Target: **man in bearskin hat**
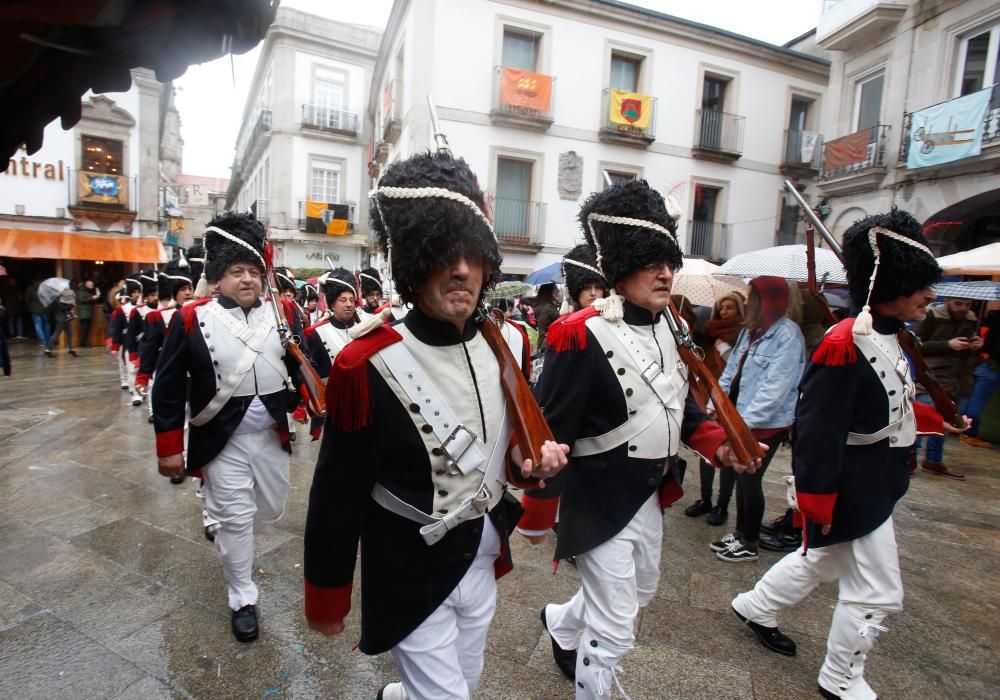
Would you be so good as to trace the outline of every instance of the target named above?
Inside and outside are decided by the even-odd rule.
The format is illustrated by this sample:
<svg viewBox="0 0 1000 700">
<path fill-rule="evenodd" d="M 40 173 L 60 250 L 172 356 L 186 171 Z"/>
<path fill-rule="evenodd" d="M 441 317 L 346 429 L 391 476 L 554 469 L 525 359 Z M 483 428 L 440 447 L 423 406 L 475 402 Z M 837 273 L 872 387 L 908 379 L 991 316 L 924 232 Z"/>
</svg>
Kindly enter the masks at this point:
<svg viewBox="0 0 1000 700">
<path fill-rule="evenodd" d="M 804 550 L 789 553 L 769 570 L 751 591 L 736 596 L 732 609 L 766 647 L 780 654 L 795 655 L 795 643 L 777 628 L 777 613 L 805 599 L 820 583 L 838 581 L 839 595 L 828 637 L 827 654 L 817 679 L 822 697 L 850 700 L 874 700 L 877 696 L 864 678 L 865 660 L 883 626 L 885 615 L 902 610 L 903 592 L 892 517 L 893 508 L 909 487 L 908 467 L 917 433 L 954 432 L 932 408 L 916 402 L 911 366 L 896 337 L 906 322 L 923 320 L 941 271 L 922 233 L 921 224 L 908 213 L 894 209 L 889 213 L 870 216 L 850 226 L 842 241 L 851 298 L 863 311 L 831 328 L 815 348 L 800 385 L 795 424 L 792 464 L 794 483 L 789 500 L 805 518 Z"/>
<path fill-rule="evenodd" d="M 361 306 L 360 311 L 368 315 L 374 315 L 378 313 L 383 304 L 382 299 L 382 282 L 381 277 L 376 269 L 370 267 L 361 270 L 358 274 L 363 303 Z"/>
<path fill-rule="evenodd" d="M 133 373 L 129 369 L 130 365 L 126 348 L 127 338 L 127 328 L 132 311 L 140 304 L 140 298 L 143 292 L 143 282 L 140 278 L 142 274 L 141 269 L 125 280 L 124 291 L 125 298 L 112 313 L 109 328 L 109 333 L 111 342 L 110 349 L 118 364 L 120 381 L 122 390 L 130 392 L 134 404 L 137 398 L 140 404 L 142 400 L 141 395 L 135 390 Z"/>
<path fill-rule="evenodd" d="M 306 327 L 313 325 L 323 320 L 326 314 L 318 308 L 319 293 L 315 285 L 308 282 L 303 285 L 299 291 L 299 304 L 303 310 L 305 318 L 304 323 Z"/>
<path fill-rule="evenodd" d="M 311 493 L 305 536 L 305 611 L 311 627 L 329 635 L 342 632 L 350 604 L 359 539 L 362 544 L 362 605 L 360 649 L 368 655 L 391 651 L 403 681 L 383 687 L 378 698 L 470 698 L 482 673 L 486 636 L 496 603 L 495 577 L 511 570 L 507 538 L 519 513 L 517 502 L 505 496 L 507 480 L 549 476 L 565 465 L 565 447 L 550 442 L 541 447 L 542 465 L 520 460 L 520 449 L 509 450 L 511 430 L 496 357 L 481 332 L 476 312 L 486 292 L 500 277 L 501 253 L 491 224 L 485 215 L 484 195 L 467 163 L 446 153 L 421 154 L 391 165 L 372 194 L 372 222 L 399 293 L 414 306 L 403 320 L 386 326 L 375 316 L 367 334 L 357 337 L 337 355 L 328 383 L 328 417 Z M 509 323 L 500 328 L 514 358 L 524 366 L 527 347 L 523 334 Z"/>
<path fill-rule="evenodd" d="M 172 262 L 158 273 L 158 308 L 146 314 L 138 351 L 139 359 L 138 371 L 136 377 L 136 387 L 142 392 L 151 391 L 153 378 L 168 326 L 176 310 L 193 297 L 194 284 L 190 277 L 182 273 L 182 269 L 176 262 Z M 151 400 L 148 405 L 149 422 L 153 422 L 153 406 Z M 184 479 L 183 475 L 170 479 L 174 483 L 181 483 Z"/>
<path fill-rule="evenodd" d="M 676 218 L 670 215 L 662 196 L 642 181 L 629 181 L 589 196 L 578 217 L 595 256 L 595 267 L 609 285 L 609 296 L 574 314 L 561 317 L 549 327 L 545 366 L 534 392 L 557 439 L 572 446 L 570 467 L 544 489 L 528 491 L 524 499 L 526 512 L 517 528 L 536 543 L 552 525 L 560 501 L 556 560 L 575 557 L 582 588 L 566 603 L 545 605 L 540 616 L 551 638 L 555 661 L 566 676 L 576 681 L 576 698 L 609 698 L 621 659 L 634 645 L 633 625 L 640 608 L 648 604 L 658 588 L 662 534 L 662 509 L 681 496 L 675 465 L 680 441 L 719 466 L 734 466 L 723 428 L 707 419 L 689 394 L 687 370 L 680 360 L 667 309 L 673 275 L 683 262 L 675 237 Z M 757 468 L 757 463 L 738 467 Z"/>
<path fill-rule="evenodd" d="M 264 226 L 250 214 L 227 212 L 213 219 L 205 232 L 204 288 L 216 283 L 220 295 L 184 305 L 168 328 L 157 369 L 156 388 L 153 399 L 159 473 L 170 478 L 185 473 L 204 476 L 205 505 L 209 515 L 221 524 L 214 536 L 226 578 L 233 633 L 243 643 L 258 637 L 257 603 L 258 591 L 251 577 L 254 552 L 254 533 L 264 524 L 281 516 L 289 489 L 288 407 L 298 402 L 294 392 L 297 368 L 288 366 L 272 306 L 262 298 L 264 273 Z M 185 407 L 191 407 L 186 462 L 184 450 Z"/>
</svg>

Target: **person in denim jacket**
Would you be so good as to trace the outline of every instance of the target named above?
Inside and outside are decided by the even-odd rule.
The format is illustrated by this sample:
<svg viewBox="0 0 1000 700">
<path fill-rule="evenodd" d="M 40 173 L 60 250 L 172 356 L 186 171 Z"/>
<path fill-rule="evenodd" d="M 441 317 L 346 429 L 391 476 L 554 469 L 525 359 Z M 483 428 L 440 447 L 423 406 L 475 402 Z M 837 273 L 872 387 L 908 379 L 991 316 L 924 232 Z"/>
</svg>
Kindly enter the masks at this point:
<svg viewBox="0 0 1000 700">
<path fill-rule="evenodd" d="M 797 287 L 782 278 L 763 276 L 751 281 L 746 317 L 746 327 L 740 334 L 719 381 L 758 440 L 769 447 L 761 468 L 754 473 L 737 474 L 737 520 L 736 531 L 709 545 L 723 561 L 752 560 L 758 558 L 758 543 L 764 510 L 762 478 L 779 445 L 786 440 L 794 420 L 798 385 L 805 367 L 805 347 L 803 335 L 795 320 L 801 308 Z"/>
</svg>

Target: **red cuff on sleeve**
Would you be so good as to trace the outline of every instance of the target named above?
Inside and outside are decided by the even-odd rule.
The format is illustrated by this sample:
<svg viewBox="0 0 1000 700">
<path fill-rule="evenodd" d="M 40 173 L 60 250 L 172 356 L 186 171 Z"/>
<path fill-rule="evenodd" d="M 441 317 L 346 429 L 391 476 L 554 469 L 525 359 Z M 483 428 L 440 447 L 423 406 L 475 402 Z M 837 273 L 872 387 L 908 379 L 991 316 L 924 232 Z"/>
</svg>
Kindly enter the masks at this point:
<svg viewBox="0 0 1000 700">
<path fill-rule="evenodd" d="M 916 430 L 918 434 L 931 435 L 943 435 L 943 430 L 944 418 L 932 406 L 915 401 L 913 405 L 916 422 Z"/>
<path fill-rule="evenodd" d="M 182 453 L 184 449 L 183 440 L 184 428 L 182 428 L 156 433 L 156 448 L 158 457 L 167 457 Z"/>
<path fill-rule="evenodd" d="M 797 491 L 797 501 L 800 512 L 808 519 L 821 525 L 828 525 L 832 524 L 833 516 L 833 512 L 837 497 L 837 493 L 819 494 L 813 494 Z"/>
<path fill-rule="evenodd" d="M 136 374 L 135 384 L 137 388 L 144 388 L 148 386 L 150 378 L 151 378 L 149 374 L 142 372 Z"/>
<path fill-rule="evenodd" d="M 535 498 L 525 493 L 522 498 L 521 504 L 525 511 L 516 525 L 519 529 L 533 531 L 543 531 L 551 528 L 555 522 L 556 513 L 558 508 L 559 499 L 555 497 L 551 498 Z"/>
<path fill-rule="evenodd" d="M 712 421 L 705 421 L 698 426 L 692 434 L 688 441 L 688 446 L 704 458 L 715 465 L 715 456 L 720 446 L 726 442 L 727 438 L 725 431 L 720 425 Z"/>
<path fill-rule="evenodd" d="M 342 621 L 347 615 L 351 608 L 352 583 L 337 587 L 323 587 L 317 586 L 304 579 L 305 593 L 305 615 L 309 621 L 321 623 L 332 623 Z"/>
<path fill-rule="evenodd" d="M 112 352 L 117 354 L 120 350 L 120 344 L 112 342 L 111 345 L 111 350 Z"/>
<path fill-rule="evenodd" d="M 129 355 L 129 360 L 135 363 L 139 362 L 139 356 L 137 352 L 131 352 L 130 350 Z"/>
</svg>

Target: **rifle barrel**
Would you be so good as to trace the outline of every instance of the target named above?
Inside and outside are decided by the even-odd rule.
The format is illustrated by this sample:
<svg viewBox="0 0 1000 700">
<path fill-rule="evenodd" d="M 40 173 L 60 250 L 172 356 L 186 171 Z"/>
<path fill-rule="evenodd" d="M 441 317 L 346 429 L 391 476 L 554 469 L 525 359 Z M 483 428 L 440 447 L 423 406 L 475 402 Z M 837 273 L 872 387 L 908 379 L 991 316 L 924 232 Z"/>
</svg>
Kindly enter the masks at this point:
<svg viewBox="0 0 1000 700">
<path fill-rule="evenodd" d="M 787 179 L 784 182 L 784 188 L 791 194 L 814 227 L 821 235 L 834 253 L 842 260 L 842 249 L 840 245 L 818 217 L 815 212 L 807 203 L 791 181 Z"/>
</svg>

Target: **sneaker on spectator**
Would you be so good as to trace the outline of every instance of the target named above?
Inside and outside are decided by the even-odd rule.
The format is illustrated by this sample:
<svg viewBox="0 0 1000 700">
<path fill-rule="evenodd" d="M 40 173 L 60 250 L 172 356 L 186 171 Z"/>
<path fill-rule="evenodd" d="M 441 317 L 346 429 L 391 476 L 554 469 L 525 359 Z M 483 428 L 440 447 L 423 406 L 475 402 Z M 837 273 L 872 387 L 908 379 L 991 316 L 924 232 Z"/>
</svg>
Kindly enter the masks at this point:
<svg viewBox="0 0 1000 700">
<path fill-rule="evenodd" d="M 724 550 L 716 552 L 716 555 L 720 560 L 732 562 L 743 561 L 748 561 L 757 559 L 759 555 L 756 549 L 750 549 L 737 539 L 733 542 Z"/>
<path fill-rule="evenodd" d="M 709 546 L 712 551 L 717 552 L 725 551 L 729 546 L 738 541 L 734 533 L 729 533 L 719 540 L 712 542 Z"/>
</svg>

